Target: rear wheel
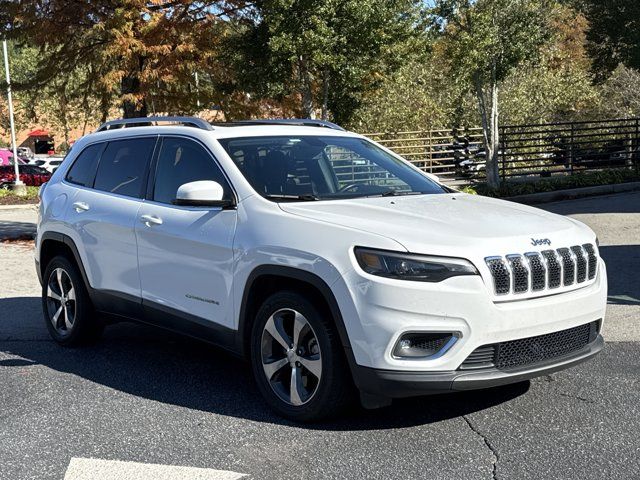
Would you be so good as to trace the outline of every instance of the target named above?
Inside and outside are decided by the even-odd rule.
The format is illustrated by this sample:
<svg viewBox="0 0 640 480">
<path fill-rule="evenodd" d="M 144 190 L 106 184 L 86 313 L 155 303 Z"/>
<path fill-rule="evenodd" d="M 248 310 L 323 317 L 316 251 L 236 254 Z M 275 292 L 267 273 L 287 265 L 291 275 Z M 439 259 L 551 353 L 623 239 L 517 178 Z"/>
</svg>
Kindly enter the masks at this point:
<svg viewBox="0 0 640 480">
<path fill-rule="evenodd" d="M 353 388 L 342 349 L 332 321 L 321 314 L 321 310 L 296 292 L 280 292 L 269 297 L 260 308 L 252 330 L 251 349 L 252 367 L 259 389 L 269 404 L 281 415 L 297 421 L 314 421 L 338 414 L 349 402 L 353 393 Z"/>
<path fill-rule="evenodd" d="M 102 332 L 103 324 L 94 313 L 88 293 L 76 266 L 65 257 L 57 256 L 50 261 L 45 271 L 42 292 L 42 301 L 43 311 L 47 328 L 52 338 L 61 345 L 72 346 L 96 340 Z"/>
</svg>

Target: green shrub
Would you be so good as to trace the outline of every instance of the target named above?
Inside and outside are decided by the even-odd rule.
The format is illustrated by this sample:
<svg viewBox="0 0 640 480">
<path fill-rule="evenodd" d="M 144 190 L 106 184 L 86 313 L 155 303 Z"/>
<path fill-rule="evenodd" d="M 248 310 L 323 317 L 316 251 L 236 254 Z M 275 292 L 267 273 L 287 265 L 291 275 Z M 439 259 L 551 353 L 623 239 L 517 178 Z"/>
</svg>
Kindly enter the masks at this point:
<svg viewBox="0 0 640 480">
<path fill-rule="evenodd" d="M 604 170 L 596 172 L 579 173 L 569 176 L 543 179 L 533 182 L 502 182 L 499 188 L 495 189 L 490 188 L 484 183 L 464 188 L 469 188 L 481 195 L 493 197 L 507 197 L 576 188 L 593 186 L 615 184 L 636 181 L 640 181 L 640 174 L 634 170 L 620 169 L 614 170 Z"/>
<path fill-rule="evenodd" d="M 27 186 L 27 195 L 24 197 L 20 197 L 26 200 L 33 200 L 37 199 L 38 195 L 39 187 Z M 9 189 L 0 189 L 0 200 L 4 198 L 15 196 L 15 193 Z"/>
<path fill-rule="evenodd" d="M 478 194 L 474 187 L 468 186 L 466 186 L 459 190 L 461 191 L 461 192 L 469 194 L 476 195 Z"/>
</svg>

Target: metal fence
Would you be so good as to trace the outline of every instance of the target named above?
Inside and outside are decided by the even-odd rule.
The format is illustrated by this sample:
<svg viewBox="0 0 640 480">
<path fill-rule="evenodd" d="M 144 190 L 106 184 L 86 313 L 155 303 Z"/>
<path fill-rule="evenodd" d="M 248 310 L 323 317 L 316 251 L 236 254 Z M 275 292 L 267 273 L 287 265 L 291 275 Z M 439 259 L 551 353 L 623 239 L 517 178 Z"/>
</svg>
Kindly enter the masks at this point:
<svg viewBox="0 0 640 480">
<path fill-rule="evenodd" d="M 468 160 L 481 160 L 482 144 L 482 128 L 461 128 L 459 129 L 434 129 L 422 131 L 411 131 L 387 133 L 371 133 L 365 135 L 407 159 L 423 170 L 438 175 L 446 184 L 459 185 L 469 183 L 469 177 L 466 173 Z M 484 175 L 482 166 L 480 174 Z"/>
<path fill-rule="evenodd" d="M 637 173 L 640 166 L 640 118 L 502 126 L 500 130 L 499 166 L 502 181 L 533 181 L 540 178 L 571 175 L 580 172 L 614 169 L 634 169 Z M 407 159 L 425 171 L 436 174 L 447 184 L 459 186 L 485 180 L 486 153 L 482 143 L 482 133 L 481 128 L 449 129 L 388 133 L 373 133 L 368 136 Z"/>
</svg>

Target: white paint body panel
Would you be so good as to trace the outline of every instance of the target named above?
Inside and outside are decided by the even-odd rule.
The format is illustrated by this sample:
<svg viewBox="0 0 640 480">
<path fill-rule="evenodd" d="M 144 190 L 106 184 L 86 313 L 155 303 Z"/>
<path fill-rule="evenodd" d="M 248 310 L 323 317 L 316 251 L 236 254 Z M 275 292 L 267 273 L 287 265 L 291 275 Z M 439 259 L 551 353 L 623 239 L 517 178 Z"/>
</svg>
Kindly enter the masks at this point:
<svg viewBox="0 0 640 480">
<path fill-rule="evenodd" d="M 79 151 L 88 143 L 138 135 L 160 134 L 188 136 L 200 141 L 212 152 L 230 181 L 239 203 L 236 210 L 173 207 L 144 201 L 100 196 L 61 181 L 74 157 L 71 153 L 43 192 L 42 220 L 38 231 L 56 231 L 71 236 L 77 246 L 93 287 L 136 293 L 142 297 L 234 329 L 238 327 L 244 289 L 251 272 L 262 265 L 287 266 L 315 274 L 329 286 L 339 306 L 357 364 L 381 369 L 415 371 L 454 371 L 471 352 L 480 345 L 558 331 L 605 317 L 607 287 L 605 265 L 600 259 L 596 278 L 583 284 L 535 294 L 495 296 L 484 259 L 490 256 L 542 251 L 549 246 L 532 246 L 532 239 L 549 238 L 553 249 L 596 242 L 595 234 L 580 222 L 532 208 L 504 201 L 456 193 L 451 194 L 274 204 L 256 194 L 216 138 L 287 134 L 294 128 L 296 135 L 359 136 L 351 133 L 312 127 L 250 126 L 216 129 L 212 131 L 181 127 L 136 127 L 93 134 L 77 142 L 73 149 Z M 481 274 L 477 276 L 454 277 L 439 283 L 407 282 L 368 275 L 359 268 L 352 252 L 356 246 L 395 251 L 464 258 L 472 262 Z M 463 337 L 444 355 L 434 360 L 393 358 L 390 352 L 399 336 L 406 331 L 459 331 Z M 68 212 L 75 200 L 91 201 L 93 217 Z M 140 221 L 141 214 L 161 217 L 162 225 L 147 226 Z M 218 305 L 188 298 L 186 294 L 216 301 Z M 52 212 L 64 209 L 66 218 Z"/>
<path fill-rule="evenodd" d="M 96 289 L 125 293 L 136 297 L 140 297 L 140 281 L 137 265 L 137 243 L 133 228 L 141 201 L 124 196 L 68 185 L 69 196 L 64 221 L 74 232 L 73 237 L 77 245 L 82 245 L 85 266 L 91 278 L 92 286 Z M 89 209 L 85 211 L 73 207 L 78 203 L 86 205 Z"/>
<path fill-rule="evenodd" d="M 171 206 L 152 202 L 142 202 L 135 228 L 138 244 L 138 257 L 142 294 L 142 298 L 230 327 L 234 324 L 231 296 L 233 261 L 232 243 L 235 231 L 237 212 L 233 210 L 209 209 Z M 142 215 L 150 215 L 162 220 L 162 224 L 148 225 L 142 221 Z"/>
</svg>

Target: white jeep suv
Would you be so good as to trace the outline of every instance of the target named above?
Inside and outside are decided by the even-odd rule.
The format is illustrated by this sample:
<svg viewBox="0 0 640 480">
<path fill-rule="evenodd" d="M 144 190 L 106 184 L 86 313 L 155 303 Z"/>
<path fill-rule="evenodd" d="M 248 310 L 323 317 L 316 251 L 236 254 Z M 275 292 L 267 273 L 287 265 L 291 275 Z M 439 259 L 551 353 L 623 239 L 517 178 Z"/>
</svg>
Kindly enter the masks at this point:
<svg viewBox="0 0 640 480">
<path fill-rule="evenodd" d="M 252 121 L 216 126 L 194 117 L 158 117 L 108 122 L 76 144 L 42 191 L 36 253 L 37 270 L 41 279 L 44 316 L 51 336 L 62 345 L 74 345 L 95 338 L 109 321 L 126 318 L 152 324 L 208 341 L 250 360 L 259 391 L 279 414 L 300 421 L 319 419 L 339 412 L 357 392 L 366 407 L 387 405 L 392 398 L 487 387 L 520 381 L 566 368 L 596 355 L 603 347 L 602 329 L 607 293 L 606 273 L 593 231 L 577 221 L 518 204 L 461 193 L 447 188 L 392 152 L 362 136 L 326 122 L 306 120 Z"/>
</svg>

